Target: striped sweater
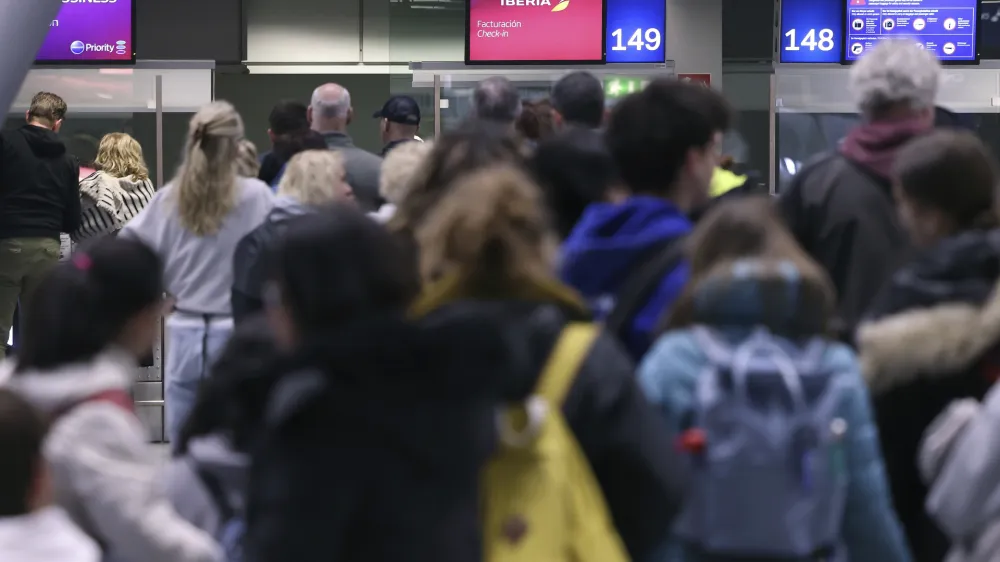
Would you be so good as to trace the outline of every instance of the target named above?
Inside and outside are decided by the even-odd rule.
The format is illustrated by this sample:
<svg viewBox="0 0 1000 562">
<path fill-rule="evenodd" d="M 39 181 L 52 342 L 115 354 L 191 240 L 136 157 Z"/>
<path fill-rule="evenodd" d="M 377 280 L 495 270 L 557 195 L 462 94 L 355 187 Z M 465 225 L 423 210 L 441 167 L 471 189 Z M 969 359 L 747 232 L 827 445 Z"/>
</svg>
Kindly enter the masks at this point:
<svg viewBox="0 0 1000 562">
<path fill-rule="evenodd" d="M 138 181 L 132 177 L 116 178 L 104 172 L 97 171 L 80 181 L 81 211 L 81 226 L 72 236 L 74 242 L 78 243 L 101 236 L 118 232 L 127 222 L 137 215 L 149 203 L 155 192 L 155 188 L 149 179 Z"/>
</svg>

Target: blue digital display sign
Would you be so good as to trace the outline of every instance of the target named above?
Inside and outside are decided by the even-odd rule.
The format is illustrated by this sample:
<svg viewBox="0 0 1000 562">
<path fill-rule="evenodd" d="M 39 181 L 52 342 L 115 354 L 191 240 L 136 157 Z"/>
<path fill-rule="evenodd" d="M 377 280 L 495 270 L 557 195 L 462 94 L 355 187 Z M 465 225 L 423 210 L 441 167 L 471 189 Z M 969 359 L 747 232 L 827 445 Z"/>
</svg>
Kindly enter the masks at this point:
<svg viewBox="0 0 1000 562">
<path fill-rule="evenodd" d="M 843 49 L 843 12 L 844 2 L 858 0 L 781 0 L 780 26 L 779 63 L 840 63 Z"/>
<path fill-rule="evenodd" d="M 666 2 L 662 0 L 606 0 L 606 23 L 605 50 L 607 63 L 665 63 L 665 36 Z"/>
<path fill-rule="evenodd" d="M 978 0 L 846 0 L 846 44 L 845 61 L 855 61 L 882 40 L 897 38 L 909 38 L 918 42 L 944 62 L 974 62 L 978 60 L 977 46 Z"/>
</svg>

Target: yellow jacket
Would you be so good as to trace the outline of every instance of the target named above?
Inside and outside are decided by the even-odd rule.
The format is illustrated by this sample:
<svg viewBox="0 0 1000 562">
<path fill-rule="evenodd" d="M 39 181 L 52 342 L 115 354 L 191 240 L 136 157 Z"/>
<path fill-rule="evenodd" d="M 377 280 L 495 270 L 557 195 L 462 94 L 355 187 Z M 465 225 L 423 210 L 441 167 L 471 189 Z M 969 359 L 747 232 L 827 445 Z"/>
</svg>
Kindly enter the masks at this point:
<svg viewBox="0 0 1000 562">
<path fill-rule="evenodd" d="M 710 185 L 710 196 L 715 198 L 744 185 L 747 180 L 747 175 L 738 175 L 730 171 L 716 167 Z"/>
</svg>

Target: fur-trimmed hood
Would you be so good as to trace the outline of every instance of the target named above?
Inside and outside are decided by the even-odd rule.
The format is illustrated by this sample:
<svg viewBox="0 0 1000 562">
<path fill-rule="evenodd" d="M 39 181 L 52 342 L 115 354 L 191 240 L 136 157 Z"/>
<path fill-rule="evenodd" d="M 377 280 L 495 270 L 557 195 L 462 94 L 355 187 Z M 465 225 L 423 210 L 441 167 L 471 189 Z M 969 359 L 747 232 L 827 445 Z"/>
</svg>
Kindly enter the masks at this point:
<svg viewBox="0 0 1000 562">
<path fill-rule="evenodd" d="M 966 369 L 1000 342 L 1000 295 L 996 291 L 984 305 L 950 302 L 931 307 L 911 310 L 862 324 L 857 332 L 857 344 L 865 377 L 872 392 L 880 392 L 924 376 L 946 376 Z"/>
<path fill-rule="evenodd" d="M 869 319 L 858 327 L 856 341 L 865 377 L 873 393 L 882 392 L 922 377 L 943 377 L 962 373 L 1000 343 L 1000 231 L 967 233 L 943 242 L 894 276 L 891 283 L 876 302 Z"/>
</svg>

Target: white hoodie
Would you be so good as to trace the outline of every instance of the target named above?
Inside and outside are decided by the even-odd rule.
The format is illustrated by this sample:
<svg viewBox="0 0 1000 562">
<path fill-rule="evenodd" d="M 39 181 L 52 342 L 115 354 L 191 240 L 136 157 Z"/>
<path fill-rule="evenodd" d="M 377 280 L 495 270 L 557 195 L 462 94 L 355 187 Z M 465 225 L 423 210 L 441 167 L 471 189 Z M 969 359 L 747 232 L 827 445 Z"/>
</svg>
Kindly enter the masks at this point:
<svg viewBox="0 0 1000 562">
<path fill-rule="evenodd" d="M 56 507 L 48 507 L 27 515 L 16 517 L 0 518 L 0 560 L 15 562 L 100 562 L 101 554 L 96 543 L 75 527 L 63 511 Z"/>
<path fill-rule="evenodd" d="M 107 402 L 80 402 L 99 393 L 130 388 L 135 376 L 135 358 L 121 351 L 108 351 L 89 363 L 68 365 L 52 371 L 9 374 L 13 367 L 9 362 L 0 366 L 0 382 L 6 378 L 8 387 L 22 395 L 41 411 L 51 416 L 74 404 L 78 404 L 55 421 L 45 442 L 45 455 L 51 467 L 56 500 L 81 529 L 105 547 L 105 560 L 135 562 L 217 562 L 223 558 L 221 550 L 212 537 L 183 520 L 173 509 L 158 480 L 160 468 L 148 443 L 145 430 L 137 417 L 120 406 Z"/>
</svg>

